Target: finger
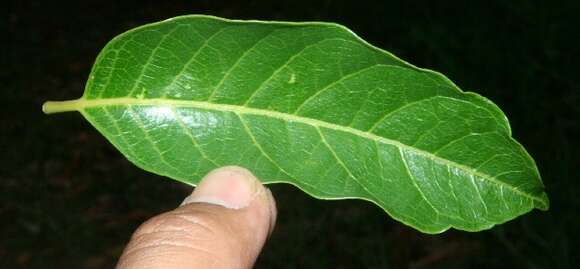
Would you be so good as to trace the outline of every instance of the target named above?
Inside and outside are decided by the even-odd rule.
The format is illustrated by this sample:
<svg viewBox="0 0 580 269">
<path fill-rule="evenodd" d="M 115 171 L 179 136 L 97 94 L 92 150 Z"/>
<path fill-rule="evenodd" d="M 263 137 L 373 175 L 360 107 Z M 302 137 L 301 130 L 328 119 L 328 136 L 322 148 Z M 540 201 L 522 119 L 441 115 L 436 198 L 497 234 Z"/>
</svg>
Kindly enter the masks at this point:
<svg viewBox="0 0 580 269">
<path fill-rule="evenodd" d="M 270 191 L 259 182 L 252 173 L 241 167 L 230 166 L 214 170 L 205 177 L 191 195 L 187 197 L 179 208 L 155 217 L 142 224 L 132 237 L 120 259 L 116 268 L 251 268 L 254 263 L 275 223 L 276 213 L 275 203 Z"/>
</svg>

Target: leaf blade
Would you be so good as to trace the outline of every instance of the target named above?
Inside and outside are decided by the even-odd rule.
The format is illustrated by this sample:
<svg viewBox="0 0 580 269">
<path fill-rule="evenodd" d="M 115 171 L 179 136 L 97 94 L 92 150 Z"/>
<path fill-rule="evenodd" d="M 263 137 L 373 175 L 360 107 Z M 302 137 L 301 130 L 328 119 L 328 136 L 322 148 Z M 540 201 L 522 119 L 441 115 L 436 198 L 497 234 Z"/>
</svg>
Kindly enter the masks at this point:
<svg viewBox="0 0 580 269">
<path fill-rule="evenodd" d="M 231 21 L 208 16 L 188 16 L 142 27 L 119 36 L 108 44 L 98 58 L 81 99 L 63 104 L 46 103 L 45 111 L 78 110 L 125 155 L 138 166 L 146 170 L 192 184 L 202 175 L 216 166 L 234 164 L 249 167 L 265 182 L 288 182 L 316 197 L 328 199 L 357 198 L 371 201 L 381 207 L 394 218 L 424 232 L 437 233 L 452 227 L 472 231 L 484 229 L 511 219 L 534 208 L 548 209 L 548 200 L 533 160 L 513 138 L 505 115 L 490 101 L 476 94 L 463 92 L 439 73 L 414 67 L 390 54 L 373 47 L 342 26 L 324 23 L 288 23 Z M 142 42 L 142 47 L 131 43 Z"/>
</svg>

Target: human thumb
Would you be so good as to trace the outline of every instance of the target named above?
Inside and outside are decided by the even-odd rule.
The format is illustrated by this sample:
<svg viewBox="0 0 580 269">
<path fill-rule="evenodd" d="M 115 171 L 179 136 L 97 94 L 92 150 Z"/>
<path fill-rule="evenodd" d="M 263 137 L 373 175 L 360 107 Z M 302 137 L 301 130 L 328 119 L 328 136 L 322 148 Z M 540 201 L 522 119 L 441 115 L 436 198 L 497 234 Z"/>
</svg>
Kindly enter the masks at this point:
<svg viewBox="0 0 580 269">
<path fill-rule="evenodd" d="M 185 268 L 251 268 L 254 263 L 275 223 L 276 213 L 275 203 L 270 191 L 263 186 L 250 171 L 240 167 L 230 166 L 216 169 L 204 177 L 191 195 L 186 198 L 179 208 L 152 218 L 141 225 L 133 235 L 117 264 L 117 268 L 164 268 L 168 269 Z"/>
</svg>

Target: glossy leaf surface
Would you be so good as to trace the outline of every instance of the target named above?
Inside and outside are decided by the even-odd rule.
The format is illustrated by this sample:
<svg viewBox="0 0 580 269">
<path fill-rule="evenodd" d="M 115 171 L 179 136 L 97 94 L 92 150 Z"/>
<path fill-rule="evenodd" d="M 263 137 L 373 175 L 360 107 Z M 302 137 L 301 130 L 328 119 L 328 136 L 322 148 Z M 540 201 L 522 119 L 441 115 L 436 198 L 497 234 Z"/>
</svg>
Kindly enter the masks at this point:
<svg viewBox="0 0 580 269">
<path fill-rule="evenodd" d="M 136 28 L 113 39 L 98 56 L 82 98 L 71 101 L 46 103 L 44 109 L 46 113 L 77 110 L 131 161 L 143 169 L 193 185 L 207 172 L 219 166 L 238 165 L 249 168 L 265 183 L 283 182 L 293 184 L 313 196 L 325 199 L 358 198 L 374 202 L 394 218 L 423 232 L 436 233 L 452 227 L 469 231 L 481 230 L 514 218 L 535 208 L 548 209 L 548 202 L 537 168 L 529 155 L 511 136 L 509 125 L 503 113 L 490 101 L 476 94 L 463 92 L 441 74 L 413 66 L 365 42 L 342 26 L 326 23 L 289 23 L 227 20 L 208 16 L 185 16 Z"/>
</svg>

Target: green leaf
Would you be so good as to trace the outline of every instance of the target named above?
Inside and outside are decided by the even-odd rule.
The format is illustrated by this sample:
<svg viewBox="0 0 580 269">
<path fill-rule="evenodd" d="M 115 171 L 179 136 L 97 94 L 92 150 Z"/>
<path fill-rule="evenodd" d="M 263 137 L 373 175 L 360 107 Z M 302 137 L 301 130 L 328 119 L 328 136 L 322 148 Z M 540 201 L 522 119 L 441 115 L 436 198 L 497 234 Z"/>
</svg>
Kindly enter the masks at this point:
<svg viewBox="0 0 580 269">
<path fill-rule="evenodd" d="M 509 124 L 501 110 L 490 101 L 476 94 L 462 91 L 441 74 L 413 66 L 365 42 L 343 26 L 329 23 L 296 23 L 228 20 L 209 16 L 184 16 L 136 28 L 118 36 L 108 43 L 96 59 L 82 98 L 70 101 L 44 103 L 45 113 L 77 110 L 132 162 L 145 170 L 193 185 L 207 172 L 219 166 L 238 165 L 249 168 L 265 183 L 282 182 L 292 184 L 315 197 L 323 199 L 357 198 L 374 202 L 395 219 L 426 233 L 439 233 L 451 227 L 469 231 L 486 229 L 514 218 L 535 208 L 548 210 L 549 202 L 534 161 L 511 136 Z"/>
</svg>

